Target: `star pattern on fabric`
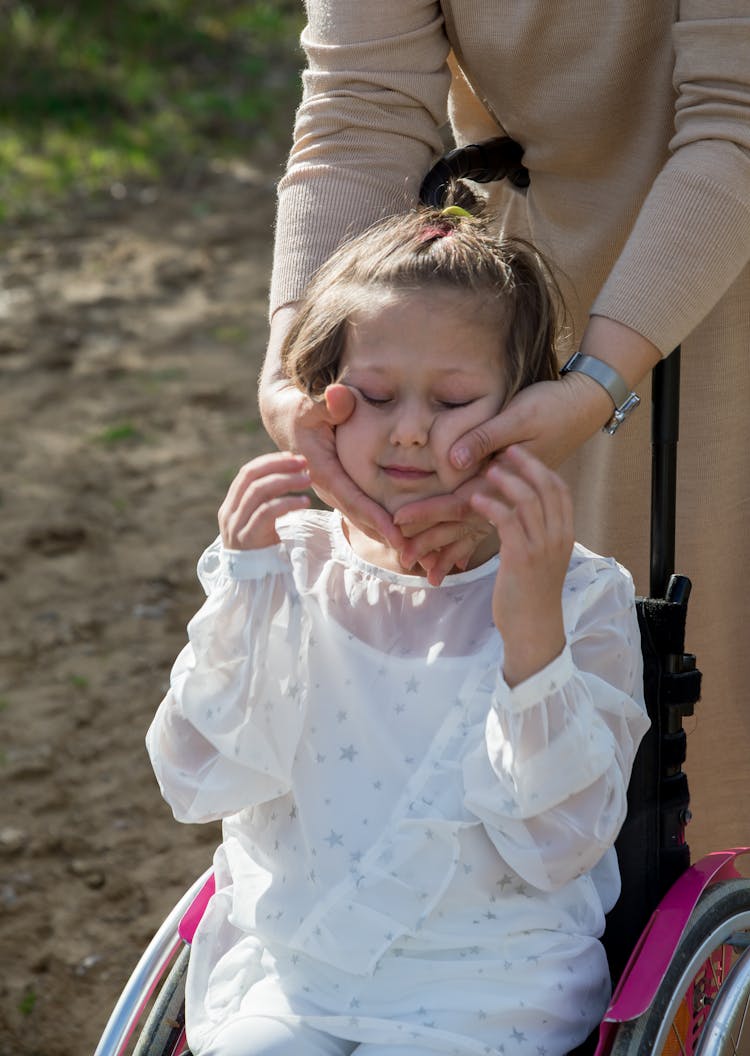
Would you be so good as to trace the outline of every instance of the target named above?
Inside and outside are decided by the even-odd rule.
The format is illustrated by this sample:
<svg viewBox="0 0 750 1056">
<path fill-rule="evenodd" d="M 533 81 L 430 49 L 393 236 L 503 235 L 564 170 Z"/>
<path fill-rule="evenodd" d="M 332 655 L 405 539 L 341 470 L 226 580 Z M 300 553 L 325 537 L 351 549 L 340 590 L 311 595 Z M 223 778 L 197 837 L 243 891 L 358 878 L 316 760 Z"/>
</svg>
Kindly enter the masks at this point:
<svg viewBox="0 0 750 1056">
<path fill-rule="evenodd" d="M 379 610 L 371 592 L 362 611 L 362 581 L 353 567 L 340 595 L 326 594 L 339 615 L 351 609 L 351 622 L 337 624 L 336 640 L 316 607 L 315 546 L 305 551 L 305 589 L 276 611 L 273 645 L 260 659 L 269 665 L 261 698 L 251 702 L 243 732 L 243 773 L 278 773 L 279 762 L 299 769 L 262 785 L 263 792 L 278 784 L 277 820 L 268 800 L 249 812 L 253 843 L 246 844 L 249 857 L 270 870 L 273 881 L 256 912 L 271 941 L 278 942 L 291 994 L 301 999 L 302 986 L 318 1002 L 323 987 L 340 1025 L 371 998 L 352 977 L 340 985 L 309 968 L 320 954 L 341 949 L 342 962 L 355 925 L 362 928 L 360 958 L 374 963 L 371 980 L 393 992 L 394 959 L 408 956 L 415 937 L 423 950 L 444 933 L 459 936 L 456 951 L 466 972 L 467 998 L 460 1011 L 476 1052 L 545 1056 L 562 1005 L 570 1016 L 562 963 L 547 970 L 539 939 L 525 938 L 541 913 L 546 934 L 555 927 L 556 913 L 587 912 L 586 904 L 536 906 L 537 891 L 518 876 L 510 831 L 506 835 L 508 863 L 496 858 L 492 871 L 470 840 L 455 839 L 472 801 L 486 803 L 493 839 L 507 815 L 517 819 L 521 811 L 501 762 L 473 777 L 465 764 L 481 748 L 485 718 L 515 721 L 496 676 L 503 649 L 492 627 L 490 605 L 479 609 L 482 583 L 444 598 L 459 634 L 423 648 L 422 622 L 396 623 L 380 636 Z M 415 1018 L 404 1024 L 401 1038 L 425 1039 L 431 1030 L 449 1030 L 445 1010 L 420 1005 Z M 539 972 L 550 1003 L 517 1026 L 511 1018 L 527 1015 L 515 990 Z M 565 667 L 557 665 L 531 705 L 540 712 L 560 705 Z M 389 916 L 388 893 L 402 883 L 408 887 L 408 920 Z M 370 928 L 356 914 L 384 893 L 384 915 Z M 572 649 L 585 588 L 583 575 L 575 606 L 568 599 Z M 221 700 L 206 699 L 198 716 L 217 724 Z M 509 927 L 519 936 L 520 949 L 507 958 L 502 936 Z M 365 616 L 372 621 L 372 641 L 362 634 L 343 636 Z M 544 798 L 544 764 L 525 795 Z M 392 735 L 396 750 L 383 752 L 377 730 Z M 298 928 L 304 956 L 292 955 L 290 938 Z M 220 750 L 236 770 L 234 742 Z M 434 969 L 428 953 L 420 959 L 417 974 Z M 411 850 L 401 842 L 405 830 L 419 841 Z M 425 607 L 440 598 L 439 592 L 425 592 Z M 459 1039 L 441 1041 L 447 1056 Z M 351 1016 L 352 1028 L 373 1023 Z M 544 1027 L 542 1009 L 549 1008 L 550 1026 Z M 245 736 L 254 722 L 260 738 Z M 378 637 L 388 641 L 378 656 Z M 541 841 L 535 847 L 544 856 L 548 850 Z M 389 1042 L 398 1041 L 393 1022 Z"/>
</svg>

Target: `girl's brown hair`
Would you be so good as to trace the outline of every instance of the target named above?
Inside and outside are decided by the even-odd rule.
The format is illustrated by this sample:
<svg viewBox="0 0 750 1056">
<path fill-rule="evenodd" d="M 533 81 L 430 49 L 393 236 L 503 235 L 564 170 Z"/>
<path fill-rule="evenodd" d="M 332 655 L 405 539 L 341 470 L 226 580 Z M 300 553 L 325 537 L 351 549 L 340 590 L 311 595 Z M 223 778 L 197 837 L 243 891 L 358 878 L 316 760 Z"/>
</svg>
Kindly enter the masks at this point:
<svg viewBox="0 0 750 1056">
<path fill-rule="evenodd" d="M 504 370 L 507 400 L 532 382 L 557 379 L 558 369 L 555 347 L 558 310 L 562 303 L 557 287 L 544 260 L 532 246 L 519 239 L 499 238 L 491 233 L 476 198 L 459 183 L 452 190 L 448 201 L 471 211 L 471 215 L 452 215 L 433 208 L 422 207 L 410 213 L 384 220 L 340 247 L 313 277 L 302 298 L 299 311 L 284 342 L 281 353 L 283 369 L 292 381 L 314 398 L 321 398 L 327 386 L 338 380 L 349 319 L 382 292 L 416 291 L 441 287 L 466 294 L 468 312 L 483 311 L 498 327 L 498 360 Z"/>
</svg>

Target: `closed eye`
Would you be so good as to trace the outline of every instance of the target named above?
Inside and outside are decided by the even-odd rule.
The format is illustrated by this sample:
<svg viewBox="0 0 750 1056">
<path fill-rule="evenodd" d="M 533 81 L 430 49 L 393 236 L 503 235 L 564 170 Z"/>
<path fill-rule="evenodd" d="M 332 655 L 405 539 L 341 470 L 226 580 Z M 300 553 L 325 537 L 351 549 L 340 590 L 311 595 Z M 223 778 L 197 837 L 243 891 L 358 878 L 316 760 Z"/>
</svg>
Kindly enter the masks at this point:
<svg viewBox="0 0 750 1056">
<path fill-rule="evenodd" d="M 359 392 L 361 396 L 365 401 L 367 403 L 374 406 L 384 406 L 390 403 L 392 398 L 385 396 L 374 396 L 366 393 L 360 389 Z"/>
<path fill-rule="evenodd" d="M 461 408 L 469 405 L 475 401 L 473 398 L 472 399 L 460 400 L 442 400 L 438 401 L 440 405 L 447 409 Z"/>
</svg>

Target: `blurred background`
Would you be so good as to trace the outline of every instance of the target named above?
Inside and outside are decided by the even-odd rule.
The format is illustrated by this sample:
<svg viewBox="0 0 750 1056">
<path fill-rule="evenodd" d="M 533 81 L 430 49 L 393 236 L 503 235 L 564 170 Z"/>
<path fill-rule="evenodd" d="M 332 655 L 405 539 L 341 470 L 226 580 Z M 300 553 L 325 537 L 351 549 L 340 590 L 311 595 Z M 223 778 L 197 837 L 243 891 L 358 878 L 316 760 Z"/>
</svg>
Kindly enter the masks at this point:
<svg viewBox="0 0 750 1056">
<path fill-rule="evenodd" d="M 124 981 L 172 903 L 209 863 L 219 828 L 179 826 L 160 797 L 143 748 L 144 733 L 167 685 L 170 665 L 185 641 L 185 624 L 202 600 L 194 569 L 198 555 L 216 534 L 216 510 L 239 464 L 269 447 L 256 409 L 255 388 L 267 336 L 266 307 L 276 183 L 282 171 L 300 91 L 302 0 L 197 3 L 192 0 L 67 0 L 61 2 L 0 2 L 0 779 L 0 1056 L 84 1056 L 92 1051 Z"/>
</svg>

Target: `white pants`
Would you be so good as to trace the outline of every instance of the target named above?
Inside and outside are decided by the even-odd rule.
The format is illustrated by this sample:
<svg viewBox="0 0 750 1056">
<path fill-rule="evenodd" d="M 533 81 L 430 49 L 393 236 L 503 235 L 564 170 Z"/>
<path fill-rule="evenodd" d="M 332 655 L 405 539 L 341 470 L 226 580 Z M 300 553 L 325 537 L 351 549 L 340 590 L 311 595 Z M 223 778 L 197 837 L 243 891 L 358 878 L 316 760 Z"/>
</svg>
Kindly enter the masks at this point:
<svg viewBox="0 0 750 1056">
<path fill-rule="evenodd" d="M 200 1051 L 196 1056 L 348 1056 L 355 1052 L 359 1056 L 428 1056 L 428 1050 L 420 1047 L 419 1051 L 408 1047 L 359 1044 L 335 1037 L 304 1025 L 290 1025 L 269 1017 L 250 1016 L 233 1019 L 215 1035 L 209 1047 Z"/>
</svg>

